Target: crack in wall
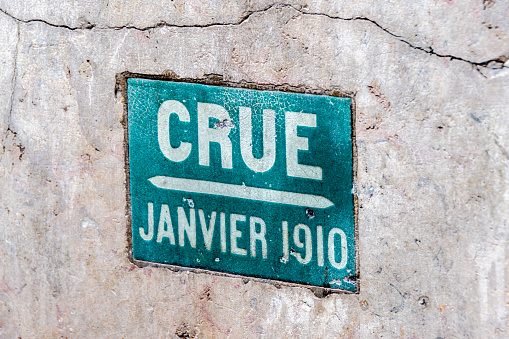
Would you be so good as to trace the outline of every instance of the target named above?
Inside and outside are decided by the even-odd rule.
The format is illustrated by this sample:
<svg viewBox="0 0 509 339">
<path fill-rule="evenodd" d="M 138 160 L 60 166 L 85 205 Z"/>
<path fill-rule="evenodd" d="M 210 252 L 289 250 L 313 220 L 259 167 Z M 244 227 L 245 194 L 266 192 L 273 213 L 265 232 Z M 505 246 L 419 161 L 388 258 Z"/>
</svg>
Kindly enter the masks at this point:
<svg viewBox="0 0 509 339">
<path fill-rule="evenodd" d="M 399 41 L 405 44 L 412 49 L 420 51 L 433 56 L 468 63 L 484 76 L 480 70 L 481 68 L 494 69 L 509 68 L 505 64 L 508 59 L 505 55 L 483 61 L 475 61 L 451 54 L 436 52 L 431 46 L 425 47 L 415 45 L 405 39 L 399 35 L 382 26 L 374 20 L 369 18 L 360 16 L 348 18 L 317 12 L 309 12 L 303 9 L 290 4 L 282 3 L 274 3 L 261 9 L 249 11 L 238 20 L 233 22 L 215 22 L 203 24 L 172 24 L 164 21 L 151 26 L 139 27 L 130 24 L 119 26 L 102 26 L 88 22 L 80 26 L 72 26 L 60 24 L 55 24 L 42 19 L 21 19 L 16 17 L 0 7 L 0 12 L 11 18 L 19 23 L 42 23 L 52 27 L 65 29 L 70 31 L 100 29 L 105 30 L 121 30 L 126 29 L 130 30 L 143 31 L 153 30 L 164 27 L 177 28 L 205 28 L 225 26 L 240 26 L 252 16 L 266 12 L 274 8 L 287 8 L 296 11 L 305 16 L 318 16 L 328 18 L 332 20 L 351 21 L 362 21 L 372 25 Z"/>
<path fill-rule="evenodd" d="M 279 3 L 275 3 L 258 10 L 249 11 L 237 21 L 233 22 L 214 22 L 202 24 L 173 24 L 163 21 L 151 26 L 139 27 L 130 24 L 119 26 L 103 26 L 88 22 L 78 26 L 72 26 L 61 24 L 55 24 L 42 19 L 21 19 L 16 17 L 0 7 L 0 12 L 14 20 L 25 24 L 34 23 L 41 23 L 56 28 L 60 28 L 72 31 L 99 29 L 106 30 L 118 30 L 127 29 L 139 31 L 146 31 L 164 27 L 177 28 L 204 28 L 224 26 L 238 26 L 245 22 L 253 15 L 260 13 L 266 12 L 275 7 L 282 6 L 280 7 L 293 6 Z"/>
<path fill-rule="evenodd" d="M 7 125 L 4 137 L 2 143 L 4 143 L 7 138 L 9 131 L 16 135 L 16 132 L 12 128 L 11 124 L 12 120 L 12 116 L 15 96 L 15 92 L 17 79 L 17 63 L 19 50 L 20 38 L 20 26 L 18 21 L 17 26 L 17 38 L 16 45 L 14 53 L 13 68 L 13 73 L 11 79 L 11 93 L 9 106 L 9 110 L 6 121 L 6 125 Z"/>
<path fill-rule="evenodd" d="M 320 16 L 336 20 L 349 21 L 364 21 L 370 23 L 391 36 L 402 42 L 411 48 L 417 50 L 427 53 L 427 54 L 443 58 L 448 58 L 451 60 L 456 60 L 470 64 L 475 67 L 480 68 L 482 67 L 492 69 L 509 68 L 509 66 L 504 66 L 507 60 L 507 56 L 500 56 L 497 58 L 493 58 L 485 61 L 477 62 L 450 54 L 444 54 L 434 51 L 431 46 L 425 47 L 415 45 L 405 39 L 401 36 L 394 33 L 383 27 L 374 20 L 364 17 L 343 18 L 338 16 L 334 16 L 322 13 L 310 12 L 305 12 L 301 9 L 289 6 L 305 15 Z"/>
</svg>

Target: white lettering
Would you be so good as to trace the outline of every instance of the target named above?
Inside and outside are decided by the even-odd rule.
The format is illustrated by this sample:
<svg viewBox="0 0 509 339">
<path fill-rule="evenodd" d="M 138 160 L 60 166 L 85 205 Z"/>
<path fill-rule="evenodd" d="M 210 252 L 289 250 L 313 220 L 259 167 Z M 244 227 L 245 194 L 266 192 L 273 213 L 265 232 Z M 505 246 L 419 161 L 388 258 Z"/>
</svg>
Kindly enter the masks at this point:
<svg viewBox="0 0 509 339">
<path fill-rule="evenodd" d="M 148 233 L 145 233 L 145 231 L 143 227 L 139 227 L 139 233 L 142 239 L 146 241 L 151 241 L 153 237 L 154 229 L 153 207 L 153 203 L 148 203 Z"/>
<path fill-rule="evenodd" d="M 190 223 L 189 223 L 184 210 L 183 207 L 178 207 L 178 223 L 179 241 L 179 245 L 183 247 L 185 244 L 184 239 L 185 241 L 185 232 L 192 247 L 196 248 L 196 228 L 195 211 L 192 207 L 190 210 Z"/>
<path fill-rule="evenodd" d="M 260 241 L 262 246 L 262 254 L 263 258 L 267 258 L 267 243 L 265 237 L 266 231 L 266 227 L 265 222 L 261 218 L 255 217 L 250 217 L 250 242 L 251 256 L 256 258 L 256 240 Z M 260 225 L 260 232 L 256 232 L 256 224 Z"/>
<path fill-rule="evenodd" d="M 305 264 L 309 263 L 312 258 L 312 243 L 311 232 L 310 228 L 306 225 L 302 224 L 297 224 L 294 229 L 294 235 L 293 233 L 294 242 L 297 247 L 302 249 L 305 245 L 305 249 L 306 254 L 304 259 L 301 254 L 297 252 L 292 253 L 300 263 Z M 300 231 L 302 230 L 304 231 L 305 239 L 305 244 L 300 240 Z"/>
<path fill-rule="evenodd" d="M 300 164 L 298 162 L 298 151 L 301 150 L 305 151 L 309 150 L 308 139 L 304 137 L 297 136 L 297 126 L 316 127 L 316 115 L 307 113 L 291 112 L 286 112 L 285 117 L 286 154 L 287 170 L 287 174 L 290 176 L 318 180 L 322 180 L 322 169 L 319 167 Z"/>
<path fill-rule="evenodd" d="M 347 263 L 347 243 L 346 234 L 342 230 L 337 228 L 333 228 L 330 232 L 328 236 L 328 254 L 329 260 L 332 266 L 339 270 L 345 268 Z M 336 234 L 340 235 L 341 239 L 341 260 L 338 264 L 335 259 L 335 236 Z"/>
<path fill-rule="evenodd" d="M 157 242 L 161 243 L 164 237 L 170 238 L 169 239 L 171 244 L 175 246 L 175 239 L 169 210 L 168 206 L 162 203 L 157 236 Z M 167 225 L 167 228 L 164 226 Z"/>
<path fill-rule="evenodd" d="M 224 107 L 214 104 L 204 103 L 198 102 L 197 106 L 198 116 L 198 134 L 199 156 L 199 164 L 203 166 L 209 166 L 210 162 L 210 143 L 215 142 L 219 144 L 221 149 L 221 164 L 222 168 L 232 169 L 232 145 L 229 136 L 231 127 L 219 128 L 209 128 L 210 118 L 214 118 L 222 122 L 227 121 L 231 121 L 229 114 Z"/>
<path fill-rule="evenodd" d="M 274 165 L 276 153 L 275 142 L 276 135 L 275 128 L 275 111 L 270 109 L 263 109 L 263 154 L 262 158 L 258 159 L 253 156 L 252 135 L 252 117 L 251 108 L 245 107 L 239 107 L 240 137 L 241 154 L 245 164 L 252 170 L 256 172 L 266 172 Z"/>
<path fill-rule="evenodd" d="M 323 227 L 321 226 L 317 226 L 317 254 L 318 266 L 322 267 L 323 265 L 324 267 L 324 261 L 323 242 Z"/>
<path fill-rule="evenodd" d="M 246 216 L 242 215 L 235 214 L 231 214 L 230 217 L 230 230 L 231 238 L 230 236 L 231 242 L 231 253 L 241 255 L 247 255 L 247 250 L 242 248 L 237 247 L 237 239 L 242 237 L 242 233 L 241 231 L 237 229 L 237 222 L 240 221 L 242 222 L 246 220 Z"/>
<path fill-rule="evenodd" d="M 212 211 L 209 222 L 209 226 L 207 229 L 207 226 L 204 213 L 202 209 L 198 210 L 204 241 L 206 248 L 206 249 L 210 251 L 213 237 L 213 234 L 215 226 L 216 215 L 216 211 Z"/>
<path fill-rule="evenodd" d="M 255 258 L 259 255 L 264 259 L 268 258 L 269 246 L 267 239 L 267 224 L 262 218 L 237 214 L 229 214 L 229 231 L 230 253 Z M 189 208 L 189 216 L 184 207 L 177 207 L 177 213 L 176 217 L 178 221 L 178 243 L 182 247 L 189 243 L 193 248 L 197 248 L 196 214 L 198 214 L 204 244 L 207 251 L 212 250 L 216 221 L 219 213 L 220 240 L 221 252 L 226 253 L 227 249 L 226 218 L 227 212 L 212 211 L 208 214 L 202 209 Z M 339 270 L 346 268 L 348 257 L 347 238 L 344 231 L 338 228 L 332 228 L 328 234 L 324 234 L 324 226 L 316 225 L 316 261 L 318 267 L 325 267 L 325 257 L 327 256 L 332 267 Z M 290 246 L 288 221 L 282 220 L 282 252 L 281 263 L 287 263 L 292 255 L 299 263 L 306 265 L 310 263 L 315 255 L 313 251 L 314 239 L 310 227 L 304 224 L 297 224 L 293 230 L 292 244 Z M 176 245 L 176 236 L 172 223 L 170 209 L 167 204 L 162 204 L 161 208 L 156 240 L 160 244 L 164 242 L 164 238 L 168 238 L 170 245 Z M 154 236 L 154 208 L 153 203 L 148 203 L 148 227 L 139 227 L 139 234 L 144 241 L 151 241 Z M 325 255 L 324 240 L 327 241 L 327 255 Z M 246 221 L 249 221 L 249 232 L 247 228 Z M 248 248 L 239 247 L 239 241 L 243 246 Z M 186 244 L 186 234 L 188 239 Z"/>
<path fill-rule="evenodd" d="M 226 240 L 226 229 L 225 214 L 226 213 L 222 212 L 220 214 L 220 226 L 221 244 L 221 250 L 222 252 L 226 252 L 227 251 Z"/>
<path fill-rule="evenodd" d="M 181 142 L 179 147 L 175 148 L 171 146 L 170 141 L 169 123 L 171 114 L 177 114 L 180 120 L 186 122 L 190 122 L 190 118 L 189 113 L 185 106 L 181 102 L 173 100 L 168 100 L 163 102 L 158 111 L 158 139 L 160 148 L 165 157 L 174 162 L 180 162 L 185 160 L 190 154 L 192 146 L 191 143 Z"/>
<path fill-rule="evenodd" d="M 288 223 L 287 221 L 283 221 L 282 223 L 282 227 L 283 247 L 283 261 L 284 263 L 288 262 L 289 258 L 289 250 L 288 227 Z"/>
</svg>

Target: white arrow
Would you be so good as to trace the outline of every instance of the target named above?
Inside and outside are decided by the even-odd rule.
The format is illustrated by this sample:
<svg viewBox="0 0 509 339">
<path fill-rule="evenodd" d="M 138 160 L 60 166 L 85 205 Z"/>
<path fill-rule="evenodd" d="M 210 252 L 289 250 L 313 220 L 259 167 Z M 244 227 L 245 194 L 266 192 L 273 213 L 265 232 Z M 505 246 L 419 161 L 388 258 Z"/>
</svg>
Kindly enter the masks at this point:
<svg viewBox="0 0 509 339">
<path fill-rule="evenodd" d="M 214 182 L 208 181 L 159 176 L 148 179 L 156 187 L 164 189 L 205 194 L 218 195 L 228 197 L 267 202 L 291 205 L 307 207 L 322 208 L 327 208 L 334 205 L 331 201 L 321 196 L 268 189 Z"/>
</svg>

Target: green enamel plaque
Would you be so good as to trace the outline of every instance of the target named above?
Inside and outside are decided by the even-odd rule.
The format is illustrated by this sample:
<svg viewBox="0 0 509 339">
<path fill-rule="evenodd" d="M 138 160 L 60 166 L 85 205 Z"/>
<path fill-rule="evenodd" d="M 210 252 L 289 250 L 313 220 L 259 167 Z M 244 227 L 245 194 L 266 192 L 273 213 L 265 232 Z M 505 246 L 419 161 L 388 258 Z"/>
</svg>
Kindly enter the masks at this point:
<svg viewBox="0 0 509 339">
<path fill-rule="evenodd" d="M 174 81 L 127 78 L 127 110 L 129 190 L 131 213 L 132 255 L 135 262 L 163 264 L 212 273 L 229 274 L 246 277 L 357 292 L 356 231 L 353 186 L 353 148 L 351 98 L 291 92 L 231 87 Z"/>
</svg>

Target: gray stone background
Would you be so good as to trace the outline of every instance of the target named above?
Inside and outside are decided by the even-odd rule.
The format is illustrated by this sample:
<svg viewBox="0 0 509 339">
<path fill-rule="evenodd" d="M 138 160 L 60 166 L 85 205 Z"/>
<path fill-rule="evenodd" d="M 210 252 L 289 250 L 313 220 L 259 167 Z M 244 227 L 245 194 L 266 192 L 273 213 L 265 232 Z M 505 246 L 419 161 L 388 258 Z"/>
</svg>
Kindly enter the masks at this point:
<svg viewBox="0 0 509 339">
<path fill-rule="evenodd" d="M 198 0 L 0 0 L 0 311 L 0 338 L 133 338 L 194 337 L 339 338 L 467 338 L 508 337 L 508 286 L 507 251 L 509 126 L 509 3 L 501 0 L 337 1 L 291 1 L 279 4 L 268 1 Z M 133 266 L 127 259 L 122 95 L 115 93 L 115 74 L 126 71 L 151 74 L 172 72 L 178 76 L 198 78 L 210 73 L 222 75 L 225 80 L 300 86 L 323 89 L 338 87 L 355 93 L 358 166 L 360 294 L 317 297 L 308 289 L 281 287 L 238 279 Z"/>
</svg>

